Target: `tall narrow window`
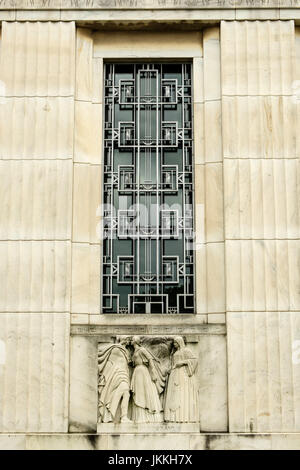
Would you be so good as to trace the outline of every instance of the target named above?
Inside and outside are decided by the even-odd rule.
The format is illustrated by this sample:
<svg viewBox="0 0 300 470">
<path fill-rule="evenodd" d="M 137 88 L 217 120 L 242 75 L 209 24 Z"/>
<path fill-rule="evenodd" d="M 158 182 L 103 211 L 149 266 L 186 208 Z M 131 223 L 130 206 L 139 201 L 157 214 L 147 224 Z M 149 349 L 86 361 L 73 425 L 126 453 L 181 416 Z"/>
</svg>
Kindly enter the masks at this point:
<svg viewBox="0 0 300 470">
<path fill-rule="evenodd" d="M 193 179 L 192 102 L 191 64 L 136 63 L 132 64 L 107 64 L 105 68 L 104 178 L 103 303 L 103 313 L 175 314 L 184 313 L 194 313 L 193 206 Z"/>
</svg>

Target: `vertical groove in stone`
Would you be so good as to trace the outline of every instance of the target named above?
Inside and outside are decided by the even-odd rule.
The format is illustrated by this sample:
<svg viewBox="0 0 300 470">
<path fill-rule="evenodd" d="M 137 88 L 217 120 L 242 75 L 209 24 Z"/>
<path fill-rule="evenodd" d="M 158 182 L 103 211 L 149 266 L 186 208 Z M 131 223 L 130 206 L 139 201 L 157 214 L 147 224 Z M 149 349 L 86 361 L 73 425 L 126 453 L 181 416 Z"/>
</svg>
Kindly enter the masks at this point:
<svg viewBox="0 0 300 470">
<path fill-rule="evenodd" d="M 53 338 L 54 348 L 53 352 L 54 374 L 54 383 L 53 387 L 56 392 L 53 397 L 53 407 L 54 411 L 53 416 L 53 426 L 57 425 L 67 431 L 68 429 L 68 416 L 67 409 L 68 411 L 69 369 L 69 335 L 65 338 L 61 336 L 61 330 L 68 331 L 69 327 L 69 318 L 67 316 L 59 318 L 54 324 L 53 330 L 54 334 Z M 63 375 L 64 377 L 63 370 L 68 380 L 62 380 Z M 58 410 L 64 410 L 63 414 Z"/>
<path fill-rule="evenodd" d="M 296 398 L 294 393 L 295 387 L 294 389 L 295 381 L 295 375 L 294 373 L 292 361 L 287 363 L 290 370 L 291 380 L 292 378 L 291 394 L 290 394 L 292 398 L 292 425 L 294 429 L 297 429 L 296 411 L 298 407 L 298 403 L 296 402 Z M 292 328 L 292 318 L 289 318 L 288 331 L 289 338 L 288 347 L 288 352 L 287 359 L 292 356 L 293 345 L 292 344 L 293 339 Z"/>
<path fill-rule="evenodd" d="M 54 361 L 54 351 L 57 346 L 54 340 L 54 322 L 55 316 L 51 315 L 49 319 L 50 326 L 46 331 L 50 333 L 49 338 L 49 367 L 52 372 L 50 377 L 52 381 L 49 381 L 49 397 L 50 395 L 49 404 L 50 411 L 49 418 L 49 426 L 51 430 L 56 424 L 59 428 L 60 423 L 56 423 L 55 420 L 56 416 L 54 416 L 54 398 L 57 394 L 59 390 L 56 390 L 55 386 L 54 377 L 55 372 Z M 59 411 L 61 412 L 61 408 Z"/>
<path fill-rule="evenodd" d="M 17 318 L 7 317 L 7 337 L 11 340 L 8 342 L 6 342 L 7 355 L 4 370 L 4 381 L 6 378 L 6 385 L 5 394 L 3 402 L 5 405 L 3 409 L 4 419 L 3 425 L 3 429 L 12 428 L 14 424 L 15 420 L 16 399 L 15 396 L 16 378 L 15 374 L 6 374 L 6 370 L 15 370 L 14 357 L 10 354 L 11 350 L 17 351 Z M 3 338 L 4 341 L 7 338 Z"/>
<path fill-rule="evenodd" d="M 268 385 L 270 409 L 270 425 L 271 429 L 282 429 L 281 397 L 281 385 L 280 369 L 276 368 L 279 363 L 280 352 L 279 343 L 279 329 L 278 324 L 279 314 L 277 313 L 272 315 L 267 315 L 267 320 L 266 324 L 269 331 L 267 344 L 268 352 L 269 376 Z M 271 399 L 277 396 L 277 400 Z"/>
<path fill-rule="evenodd" d="M 40 222 L 41 231 L 43 234 L 44 230 L 44 211 L 39 211 L 39 206 L 46 207 L 43 203 L 45 195 L 45 188 L 47 188 L 47 170 L 43 190 L 37 191 L 40 178 L 40 172 L 37 165 L 33 164 L 31 168 L 31 165 L 23 168 L 24 177 L 23 178 L 25 181 L 25 185 L 30 188 L 28 193 L 25 192 L 22 196 L 21 204 L 22 204 L 25 214 L 24 221 L 21 227 L 25 225 L 26 215 L 27 215 L 28 219 L 29 226 L 34 227 Z M 26 214 L 26 197 L 29 192 L 31 200 L 30 209 L 28 215 Z M 21 228 L 21 234 L 20 238 L 24 240 L 24 236 Z M 28 179 L 29 179 L 31 186 L 28 183 Z M 48 207 L 51 207 L 50 203 Z"/>
<path fill-rule="evenodd" d="M 7 336 L 7 328 L 5 315 L 2 322 L 2 329 L 0 333 L 0 337 L 1 345 L 2 350 L 5 355 L 5 357 L 0 365 L 0 377 L 2 377 L 2 380 L 0 380 L 0 429 L 3 429 L 4 425 L 4 402 L 6 395 L 6 387 L 5 374 L 4 374 L 6 358 L 7 350 L 6 343 L 5 343 L 3 338 Z"/>
<path fill-rule="evenodd" d="M 297 129 L 300 129 L 300 27 L 296 25 L 295 30 L 295 78 L 292 85 L 293 101 L 295 109 L 295 117 Z M 296 155 L 299 159 L 300 153 L 300 133 L 297 131 L 296 138 Z"/>
<path fill-rule="evenodd" d="M 257 418 L 257 428 L 264 429 L 270 428 L 269 415 L 263 411 L 269 408 L 268 381 L 267 374 L 256 374 L 256 384 L 257 408 L 256 412 Z M 255 348 L 256 355 L 255 356 L 256 360 L 255 365 L 256 370 L 263 371 L 267 371 L 268 369 L 267 343 L 266 317 L 267 316 L 263 315 L 254 317 L 254 329 L 256 333 L 257 341 L 257 348 Z M 264 335 L 263 332 L 266 332 Z"/>
<path fill-rule="evenodd" d="M 62 413 L 57 413 L 57 410 L 60 410 L 64 408 L 64 400 L 62 400 L 62 393 L 64 396 L 64 381 L 60 382 L 60 369 L 62 366 L 59 359 L 64 358 L 64 351 L 61 344 L 60 339 L 59 333 L 65 326 L 61 320 L 53 322 L 53 315 L 52 318 L 53 327 L 52 340 L 53 349 L 52 362 L 52 368 L 53 372 L 52 381 L 52 389 L 57 391 L 52 396 L 52 428 L 55 424 L 61 427 L 63 427 L 64 422 Z"/>
<path fill-rule="evenodd" d="M 293 360 L 299 366 L 293 367 L 293 373 L 294 381 L 293 379 L 294 401 L 295 405 L 294 406 L 295 426 L 296 430 L 300 428 L 300 407 L 296 405 L 300 402 L 300 388 L 299 386 L 300 378 L 299 355 L 294 354 L 299 348 L 299 318 L 293 316 L 291 320 L 291 333 L 292 343 L 291 341 L 292 348 Z"/>
<path fill-rule="evenodd" d="M 285 353 L 285 351 L 288 346 L 288 341 L 287 330 L 284 319 L 284 314 L 279 315 L 279 330 L 280 352 L 280 360 L 281 382 L 281 388 L 282 410 L 282 424 L 283 428 L 289 429 L 293 429 L 291 425 L 290 413 L 294 411 L 289 407 L 289 404 L 291 393 L 290 386 L 291 386 L 289 374 L 289 366 L 291 355 L 288 362 L 285 360 L 289 357 Z"/>
<path fill-rule="evenodd" d="M 3 409 L 4 405 L 3 402 L 5 394 L 5 382 L 3 378 L 1 381 L 0 379 L 0 429 L 4 428 L 3 427 Z M 5 354 L 5 344 L 2 338 L 2 336 L 6 336 L 6 327 L 5 320 L 2 325 L 2 335 L 0 335 L 0 354 Z M 3 360 L 0 360 L 0 377 L 4 377 L 3 369 L 4 371 L 4 366 L 3 361 L 4 363 L 4 357 Z M 1 49 L 0 52 L 1 54 Z"/>
<path fill-rule="evenodd" d="M 299 288 L 300 278 L 300 270 L 299 268 L 300 264 L 300 260 L 299 245 L 297 241 L 290 241 L 289 244 L 290 249 L 289 252 L 289 257 L 290 280 L 291 287 L 290 300 L 291 308 L 296 309 L 299 303 L 300 299 L 300 292 Z"/>
<path fill-rule="evenodd" d="M 245 422 L 245 399 L 246 397 L 244 392 L 245 388 L 245 368 L 243 367 L 244 363 L 244 346 L 245 344 L 243 340 L 244 324 L 244 316 L 239 315 L 237 323 L 235 316 L 239 314 L 231 314 L 227 316 L 227 343 L 228 365 L 229 378 L 228 383 L 229 413 L 229 432 L 235 429 L 242 429 Z M 234 408 L 231 408 L 233 399 L 234 401 L 235 399 Z M 234 378 L 232 376 L 235 370 L 237 374 Z"/>
<path fill-rule="evenodd" d="M 18 316 L 18 323 L 17 332 L 18 340 L 16 354 L 16 366 L 15 370 L 16 382 L 16 413 L 15 417 L 16 425 L 16 430 L 19 431 L 27 428 L 27 414 L 22 411 L 27 409 L 28 395 L 28 388 L 26 382 L 26 377 L 28 377 L 28 355 L 27 357 L 28 349 L 28 335 L 25 334 L 28 330 L 27 323 L 29 319 L 24 316 Z"/>
</svg>

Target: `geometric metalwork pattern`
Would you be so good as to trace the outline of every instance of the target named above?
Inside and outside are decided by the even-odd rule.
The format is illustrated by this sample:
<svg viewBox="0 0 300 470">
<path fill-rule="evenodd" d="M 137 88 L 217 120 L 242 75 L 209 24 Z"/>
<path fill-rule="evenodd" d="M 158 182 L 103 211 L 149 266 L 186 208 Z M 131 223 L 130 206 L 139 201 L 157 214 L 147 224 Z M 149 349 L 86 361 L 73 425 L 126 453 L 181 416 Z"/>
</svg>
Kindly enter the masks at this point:
<svg viewBox="0 0 300 470">
<path fill-rule="evenodd" d="M 105 64 L 104 177 L 103 282 L 102 313 L 138 314 L 171 314 L 194 313 L 193 203 L 193 153 L 191 64 L 185 63 L 138 63 L 134 64 Z"/>
</svg>

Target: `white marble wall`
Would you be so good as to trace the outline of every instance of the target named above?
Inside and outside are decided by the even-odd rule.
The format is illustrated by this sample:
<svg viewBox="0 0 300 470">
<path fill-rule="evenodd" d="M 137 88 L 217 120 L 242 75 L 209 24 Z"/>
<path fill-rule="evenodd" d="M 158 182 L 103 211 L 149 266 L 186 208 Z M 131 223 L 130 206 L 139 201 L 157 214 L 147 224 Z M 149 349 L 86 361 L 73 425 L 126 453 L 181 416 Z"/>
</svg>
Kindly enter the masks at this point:
<svg viewBox="0 0 300 470">
<path fill-rule="evenodd" d="M 70 327 L 72 202 L 75 72 L 75 24 L 71 22 L 62 23 L 42 22 L 2 22 L 0 77 L 0 252 L 1 256 L 0 275 L 0 339 L 5 352 L 5 357 L 0 366 L 0 432 L 68 432 L 69 372 L 69 333 Z"/>
<path fill-rule="evenodd" d="M 298 317 L 300 308 L 300 237 L 299 122 L 299 100 L 295 86 L 299 77 L 299 35 L 293 21 L 236 21 L 221 23 L 222 95 L 222 128 L 223 132 L 226 290 L 228 345 L 229 430 L 233 432 L 300 432 L 299 412 L 300 365 L 293 362 L 292 354 L 294 342 L 300 338 Z"/>
<path fill-rule="evenodd" d="M 97 428 L 98 402 L 98 377 L 97 372 L 98 368 L 97 359 L 97 354 L 98 350 L 97 343 L 97 337 L 78 336 L 71 336 L 70 388 L 70 405 L 69 428 L 69 432 L 96 432 Z"/>
<path fill-rule="evenodd" d="M 228 407 L 227 384 L 227 361 L 226 336 L 222 335 L 207 334 L 200 337 L 198 352 L 199 362 L 198 370 L 199 382 L 200 425 L 201 432 L 228 432 Z"/>
<path fill-rule="evenodd" d="M 71 310 L 74 321 L 84 322 L 88 321 L 89 316 L 94 317 L 98 316 L 100 311 L 100 253 L 101 243 L 99 226 L 101 213 L 100 206 L 101 202 L 102 176 L 102 110 L 103 58 L 94 58 L 94 44 L 92 31 L 79 27 L 76 32 L 76 78 L 75 101 L 75 136 L 74 159 L 73 223 L 72 234 L 72 299 Z"/>
<path fill-rule="evenodd" d="M 224 235 L 223 200 L 223 164 L 221 118 L 221 67 L 220 34 L 219 26 L 206 28 L 203 31 L 203 57 L 194 57 L 194 140 L 195 176 L 195 215 L 196 237 L 196 305 L 198 314 L 206 314 L 209 323 L 214 318 L 218 317 L 221 323 L 225 307 Z"/>
<path fill-rule="evenodd" d="M 0 337 L 5 353 L 4 360 L 0 360 L 0 433 L 14 432 L 67 432 L 68 428 L 69 362 L 69 314 L 25 313 L 0 313 Z"/>
<path fill-rule="evenodd" d="M 300 424 L 300 318 L 299 312 L 272 312 L 232 312 L 227 314 L 228 352 L 229 420 L 229 427 L 231 432 L 299 432 Z"/>
<path fill-rule="evenodd" d="M 69 323 L 100 325 L 100 273 L 101 241 L 99 237 L 102 161 L 102 92 L 103 60 L 114 57 L 149 58 L 194 58 L 195 188 L 197 243 L 196 267 L 198 324 L 224 322 L 227 314 L 229 432 L 300 432 L 300 366 L 294 356 L 295 343 L 300 340 L 300 209 L 299 128 L 300 32 L 292 20 L 282 21 L 222 21 L 220 27 L 206 27 L 200 32 L 160 33 L 96 32 L 80 26 L 76 31 L 74 22 L 2 22 L 0 69 L 0 292 L 0 432 L 64 432 L 68 431 L 69 369 Z M 227 369 L 224 336 L 205 335 L 199 345 L 202 431 L 227 431 Z M 70 375 L 70 431 L 94 431 L 96 404 L 95 339 L 73 336 Z M 195 440 L 194 447 L 203 445 Z"/>
</svg>

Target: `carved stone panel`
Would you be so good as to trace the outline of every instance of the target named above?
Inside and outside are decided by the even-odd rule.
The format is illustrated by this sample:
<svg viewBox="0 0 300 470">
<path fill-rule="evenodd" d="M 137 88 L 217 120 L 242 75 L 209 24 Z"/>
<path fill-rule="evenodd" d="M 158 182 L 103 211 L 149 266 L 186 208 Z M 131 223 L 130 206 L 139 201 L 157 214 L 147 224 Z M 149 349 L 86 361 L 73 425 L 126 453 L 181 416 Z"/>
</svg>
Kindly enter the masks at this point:
<svg viewBox="0 0 300 470">
<path fill-rule="evenodd" d="M 183 336 L 123 336 L 116 337 L 115 343 L 98 343 L 98 429 L 103 431 L 107 426 L 99 425 L 99 423 L 109 423 L 113 425 L 126 423 L 126 428 L 139 425 L 161 428 L 160 424 L 166 423 L 171 428 L 173 423 L 195 424 L 195 430 L 199 430 L 199 387 L 196 372 L 198 365 L 196 354 L 186 345 Z"/>
</svg>

